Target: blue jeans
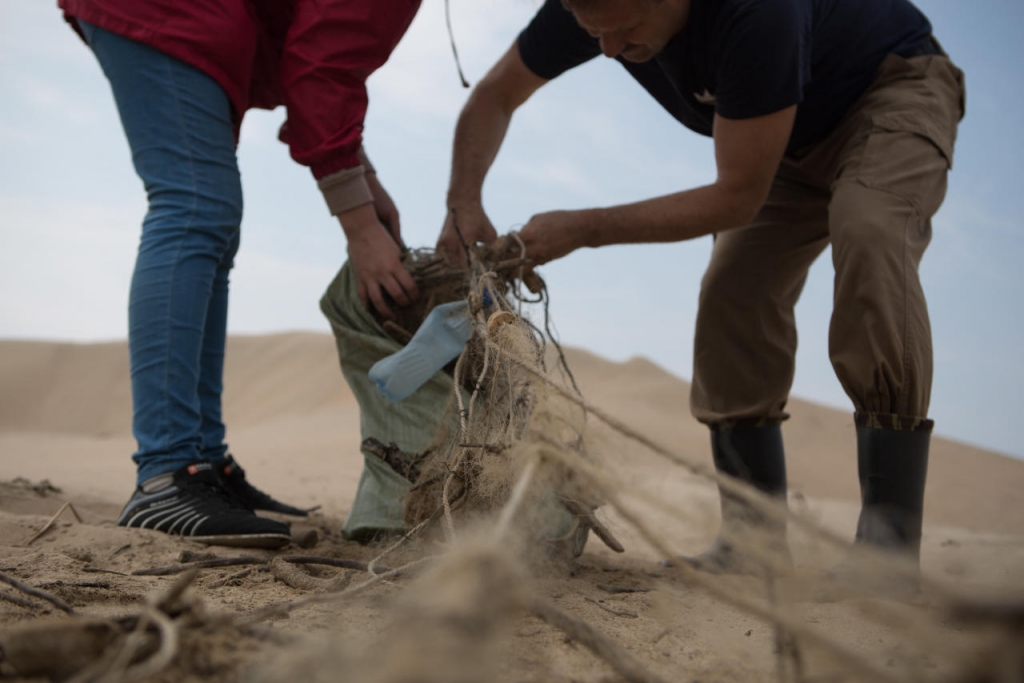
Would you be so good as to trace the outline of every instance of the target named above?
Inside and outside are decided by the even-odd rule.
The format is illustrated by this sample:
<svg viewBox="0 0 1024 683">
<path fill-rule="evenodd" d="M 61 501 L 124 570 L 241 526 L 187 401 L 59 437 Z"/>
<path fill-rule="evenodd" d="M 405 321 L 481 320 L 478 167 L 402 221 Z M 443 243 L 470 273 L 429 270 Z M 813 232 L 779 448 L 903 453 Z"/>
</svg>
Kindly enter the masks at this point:
<svg viewBox="0 0 1024 683">
<path fill-rule="evenodd" d="M 228 97 L 216 82 L 202 72 L 155 49 L 79 21 L 88 42 L 111 85 L 137 173 L 143 181 L 148 197 L 148 211 L 144 220 L 129 300 L 129 341 L 133 405 L 133 431 L 139 447 L 133 458 L 138 467 L 138 482 L 200 460 L 223 461 L 226 452 L 225 429 L 220 412 L 226 331 L 229 274 L 239 243 L 242 197 L 232 113 Z"/>
</svg>

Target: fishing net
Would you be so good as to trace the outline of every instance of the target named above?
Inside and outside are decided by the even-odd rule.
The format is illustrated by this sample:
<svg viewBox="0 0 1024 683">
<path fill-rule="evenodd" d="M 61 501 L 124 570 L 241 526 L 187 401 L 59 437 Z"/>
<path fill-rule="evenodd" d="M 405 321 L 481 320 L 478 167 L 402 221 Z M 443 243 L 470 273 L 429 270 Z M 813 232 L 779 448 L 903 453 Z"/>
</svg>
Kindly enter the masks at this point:
<svg viewBox="0 0 1024 683">
<path fill-rule="evenodd" d="M 365 471 L 345 528 L 348 537 L 364 537 L 384 530 L 444 528 L 450 537 L 458 525 L 485 518 L 508 502 L 514 482 L 531 467 L 530 505 L 517 523 L 544 550 L 540 557 L 564 559 L 580 555 L 591 529 L 615 549 L 621 547 L 593 514 L 601 501 L 564 465 L 544 453 L 552 448 L 564 449 L 588 459 L 585 410 L 536 380 L 537 373 L 548 374 L 548 345 L 558 348 L 548 329 L 545 285 L 537 275 L 525 270 L 519 243 L 511 236 L 472 251 L 468 268 L 452 267 L 428 248 L 406 252 L 403 262 L 420 289 L 421 297 L 409 306 L 395 307 L 396 320 L 384 320 L 350 303 L 355 277 L 347 265 L 321 303 L 335 330 L 343 371 L 360 404 Z M 474 331 L 460 356 L 403 402 L 386 403 L 366 376 L 366 367 L 409 342 L 432 310 L 443 303 L 466 300 Z M 551 374 L 569 388 L 573 378 L 559 350 Z M 530 320 L 523 310 L 539 306 L 544 312 L 544 328 Z"/>
<path fill-rule="evenodd" d="M 408 253 L 405 264 L 424 292 L 419 304 L 400 310 L 397 321 L 370 320 L 378 331 L 373 362 L 408 342 L 435 305 L 466 300 L 474 331 L 460 356 L 407 400 L 423 409 L 410 422 L 397 419 L 406 401 L 386 407 L 374 386 L 356 396 L 376 395 L 360 407 L 382 413 L 363 419 L 363 450 L 368 465 L 394 483 L 390 522 L 401 538 L 378 555 L 382 560 L 405 543 L 409 568 L 425 562 L 432 570 L 402 593 L 383 650 L 367 649 L 342 659 L 336 642 L 312 658 L 314 673 L 329 676 L 343 665 L 363 672 L 363 680 L 412 681 L 400 666 L 410 666 L 422 681 L 498 680 L 493 652 L 519 638 L 509 629 L 525 612 L 559 630 L 604 661 L 624 681 L 676 681 L 679 670 L 656 657 L 628 652 L 573 611 L 559 608 L 536 580 L 536 566 L 575 558 L 592 531 L 615 551 L 623 548 L 594 514 L 600 505 L 611 509 L 615 523 L 662 558 L 676 557 L 672 541 L 651 520 L 670 519 L 682 529 L 705 524 L 695 507 L 664 500 L 632 482 L 619 459 L 601 455 L 608 450 L 594 439 L 594 422 L 621 440 L 717 484 L 722 494 L 744 501 L 761 518 L 790 526 L 792 538 L 814 553 L 840 552 L 857 565 L 857 580 L 794 566 L 762 524 L 738 530 L 734 540 L 757 567 L 751 577 L 710 575 L 678 560 L 649 577 L 656 577 L 650 604 L 665 626 L 653 643 L 669 632 L 687 632 L 689 611 L 699 593 L 704 609 L 721 607 L 769 625 L 774 668 L 749 680 L 1017 681 L 1024 665 L 1019 602 L 972 603 L 894 556 L 850 544 L 804 511 L 798 511 L 661 444 L 583 399 L 550 331 L 545 283 L 524 270 L 521 245 L 513 234 L 489 248 L 467 249 L 469 268 L 453 270 L 428 249 Z M 822 624 L 822 607 L 837 601 L 854 606 L 856 623 L 868 633 L 886 633 L 917 654 L 884 655 Z M 716 641 L 716 670 L 688 670 L 688 679 L 741 680 L 751 672 Z M 624 620 L 638 617 L 585 597 L 573 596 Z M 369 383 L 351 364 L 345 374 L 355 389 Z M 968 641 L 962 631 L 972 618 L 983 624 Z M 945 667 L 962 675 L 935 675 L 934 667 Z M 285 680 L 289 674 L 268 672 L 266 681 Z M 917 585 L 930 602 L 919 605 Z M 438 543 L 413 543 L 432 536 Z M 359 587 L 337 594 L 343 600 Z M 403 441 L 403 429 L 417 434 Z"/>
</svg>

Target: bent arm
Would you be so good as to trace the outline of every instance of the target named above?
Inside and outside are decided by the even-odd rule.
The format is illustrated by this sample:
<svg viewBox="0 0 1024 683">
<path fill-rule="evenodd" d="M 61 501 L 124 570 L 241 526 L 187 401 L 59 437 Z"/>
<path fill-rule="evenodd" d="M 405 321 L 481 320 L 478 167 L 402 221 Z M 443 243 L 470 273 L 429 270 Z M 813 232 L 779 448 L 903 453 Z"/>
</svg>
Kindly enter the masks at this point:
<svg viewBox="0 0 1024 683">
<path fill-rule="evenodd" d="M 743 120 L 731 120 L 716 116 L 714 134 L 718 178 L 713 184 L 628 205 L 593 210 L 594 227 L 590 247 L 619 242 L 670 242 L 686 240 L 746 225 L 754 219 L 767 197 L 790 135 L 796 106 L 766 116 Z"/>
<path fill-rule="evenodd" d="M 454 139 L 451 173 L 447 198 L 448 213 L 438 244 L 438 250 L 457 263 L 461 258 L 461 243 L 454 224 L 453 213 L 457 216 L 459 232 L 468 244 L 493 241 L 497 236 L 482 208 L 482 185 L 503 141 L 514 111 L 547 81 L 535 75 L 525 64 L 519 54 L 518 46 L 515 42 L 473 90 L 458 119 Z"/>
<path fill-rule="evenodd" d="M 480 201 L 483 181 L 499 150 L 514 111 L 547 81 L 533 74 L 520 58 L 517 44 L 513 44 L 510 48 L 473 90 L 458 119 L 455 134 L 451 175 L 448 194 L 449 205 L 463 201 Z"/>
<path fill-rule="evenodd" d="M 716 181 L 709 185 L 629 204 L 603 208 L 538 215 L 531 219 L 521 233 L 530 259 L 538 264 L 562 257 L 577 248 L 629 243 L 677 242 L 743 226 L 752 221 L 767 198 L 790 136 L 797 106 L 792 106 L 769 115 L 743 120 L 732 120 L 715 116 L 714 137 L 718 175 Z"/>
<path fill-rule="evenodd" d="M 420 3 L 400 2 L 320 2 L 316 0 L 296 1 L 278 65 L 289 117 L 282 137 L 289 145 L 293 159 L 310 168 L 333 216 L 337 216 L 347 239 L 349 259 L 357 275 L 360 299 L 386 317 L 392 317 L 388 298 L 404 307 L 419 294 L 415 283 L 401 264 L 400 237 L 397 209 L 376 177 L 361 147 L 362 128 L 368 105 L 365 80 L 385 63 L 412 21 Z"/>
</svg>

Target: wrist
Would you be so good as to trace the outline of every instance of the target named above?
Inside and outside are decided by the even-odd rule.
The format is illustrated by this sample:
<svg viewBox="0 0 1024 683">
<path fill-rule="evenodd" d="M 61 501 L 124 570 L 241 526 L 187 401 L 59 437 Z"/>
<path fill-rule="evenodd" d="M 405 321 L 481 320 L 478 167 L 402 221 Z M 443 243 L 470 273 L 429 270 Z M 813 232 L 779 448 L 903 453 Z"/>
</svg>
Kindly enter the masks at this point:
<svg viewBox="0 0 1024 683">
<path fill-rule="evenodd" d="M 482 206 L 482 200 L 480 190 L 460 190 L 456 191 L 450 190 L 446 199 L 446 206 L 450 209 L 454 208 L 458 209 L 462 207 L 477 207 Z"/>
<path fill-rule="evenodd" d="M 373 200 L 373 195 L 370 188 L 364 168 L 360 166 L 346 168 L 319 179 L 317 183 L 332 215 L 340 217 L 351 210 Z"/>
<path fill-rule="evenodd" d="M 604 246 L 601 236 L 600 224 L 603 217 L 603 209 L 587 209 L 572 212 L 573 214 L 571 222 L 572 230 L 575 236 L 575 242 L 582 247 L 595 248 Z"/>
<path fill-rule="evenodd" d="M 349 242 L 360 241 L 373 233 L 370 231 L 383 229 L 376 214 L 372 203 L 365 203 L 337 215 L 346 238 Z"/>
</svg>

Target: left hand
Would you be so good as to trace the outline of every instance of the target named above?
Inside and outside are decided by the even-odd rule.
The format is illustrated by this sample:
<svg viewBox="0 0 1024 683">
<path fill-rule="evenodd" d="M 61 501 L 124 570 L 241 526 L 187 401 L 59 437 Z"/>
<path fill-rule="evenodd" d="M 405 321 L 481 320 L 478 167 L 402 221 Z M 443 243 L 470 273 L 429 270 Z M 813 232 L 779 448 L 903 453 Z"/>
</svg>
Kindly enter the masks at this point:
<svg viewBox="0 0 1024 683">
<path fill-rule="evenodd" d="M 385 294 L 400 306 L 406 306 L 419 297 L 417 285 L 403 265 L 399 246 L 377 216 L 375 205 L 366 203 L 343 213 L 338 216 L 346 235 L 350 263 L 356 275 L 359 298 L 366 305 L 371 305 L 384 319 L 394 319 L 395 315 L 389 306 Z"/>
<path fill-rule="evenodd" d="M 520 231 L 519 234 L 526 248 L 526 259 L 533 266 L 541 265 L 562 257 L 585 245 L 585 222 L 581 211 L 555 211 L 534 215 Z"/>
<path fill-rule="evenodd" d="M 401 236 L 399 213 L 395 204 L 383 186 L 379 181 L 375 172 L 367 172 L 365 178 L 373 197 L 374 209 L 381 223 L 386 227 L 396 243 L 404 250 L 405 246 Z"/>
</svg>

